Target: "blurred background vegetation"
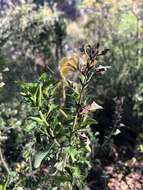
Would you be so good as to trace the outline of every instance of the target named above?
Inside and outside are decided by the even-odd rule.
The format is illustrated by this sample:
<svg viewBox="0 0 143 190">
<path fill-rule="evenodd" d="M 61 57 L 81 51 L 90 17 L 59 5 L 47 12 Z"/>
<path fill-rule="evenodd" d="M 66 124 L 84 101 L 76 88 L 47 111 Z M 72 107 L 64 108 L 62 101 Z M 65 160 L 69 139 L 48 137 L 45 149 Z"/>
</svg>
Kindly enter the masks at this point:
<svg viewBox="0 0 143 190">
<path fill-rule="evenodd" d="M 118 190 L 119 180 L 122 185 L 121 189 L 141 190 L 143 182 L 141 176 L 136 180 L 132 173 L 137 173 L 141 175 L 141 171 L 143 147 L 143 71 L 143 4 L 143 0 L 128 0 L 124 1 L 110 0 L 54 0 L 39 0 L 27 2 L 19 0 L 14 1 L 8 0 L 0 0 L 0 152 L 4 157 L 9 167 L 13 172 L 13 180 L 9 189 L 14 187 L 17 182 L 21 187 L 35 189 L 39 187 L 38 184 L 43 179 L 33 179 L 28 175 L 24 178 L 25 173 L 30 171 L 31 161 L 35 153 L 34 140 L 28 130 L 34 125 L 27 120 L 30 109 L 23 101 L 19 94 L 21 82 L 32 82 L 36 80 L 41 73 L 46 71 L 47 75 L 51 75 L 58 79 L 58 61 L 62 56 L 71 54 L 79 49 L 82 44 L 99 42 L 103 46 L 111 50 L 108 54 L 98 61 L 99 65 L 110 65 L 113 67 L 103 77 L 95 76 L 93 81 L 90 86 L 89 90 L 95 99 L 104 108 L 101 112 L 96 112 L 94 116 L 97 121 L 96 125 L 91 126 L 92 130 L 95 135 L 95 150 L 93 160 L 93 167 L 90 172 L 87 180 L 90 188 L 99 190 L 110 189 Z M 6 174 L 1 161 L 0 178 L 1 184 L 6 178 Z M 120 180 L 118 174 L 122 174 L 125 177 L 132 179 L 133 186 L 126 180 Z M 21 182 L 20 175 L 23 175 L 24 182 Z M 19 174 L 21 167 L 24 172 Z M 108 172 L 110 166 L 113 172 Z M 112 188 L 115 182 L 117 188 Z"/>
</svg>

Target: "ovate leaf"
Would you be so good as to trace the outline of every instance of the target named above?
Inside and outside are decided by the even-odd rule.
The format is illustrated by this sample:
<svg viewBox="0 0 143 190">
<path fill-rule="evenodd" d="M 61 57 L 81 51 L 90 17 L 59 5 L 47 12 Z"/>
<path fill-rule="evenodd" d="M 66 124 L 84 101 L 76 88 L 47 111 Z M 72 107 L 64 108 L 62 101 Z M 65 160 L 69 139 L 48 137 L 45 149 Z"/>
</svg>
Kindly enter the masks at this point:
<svg viewBox="0 0 143 190">
<path fill-rule="evenodd" d="M 49 152 L 50 151 L 45 151 L 47 152 L 38 152 L 35 156 L 34 164 L 34 168 L 39 168 L 41 164 L 41 163 L 46 156 Z"/>
</svg>

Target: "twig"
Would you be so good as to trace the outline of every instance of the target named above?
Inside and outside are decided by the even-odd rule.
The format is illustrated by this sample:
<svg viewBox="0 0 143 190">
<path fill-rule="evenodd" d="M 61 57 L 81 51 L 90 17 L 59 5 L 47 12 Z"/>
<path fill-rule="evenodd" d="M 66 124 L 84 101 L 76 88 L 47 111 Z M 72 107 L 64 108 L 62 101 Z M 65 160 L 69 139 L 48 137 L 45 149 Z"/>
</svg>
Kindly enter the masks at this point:
<svg viewBox="0 0 143 190">
<path fill-rule="evenodd" d="M 0 159 L 7 173 L 10 176 L 11 173 L 7 163 L 6 162 L 3 156 L 2 150 L 0 145 Z M 0 144 L 1 145 L 1 144 Z"/>
<path fill-rule="evenodd" d="M 87 79 L 87 75 L 89 71 L 88 72 L 88 67 L 85 69 L 87 69 L 85 77 L 83 82 L 82 85 L 81 89 L 79 93 L 79 99 L 77 103 L 77 105 L 81 105 L 82 101 L 82 97 L 84 92 L 84 90 L 88 85 L 88 84 L 90 81 L 94 73 L 92 72 L 88 78 Z M 74 120 L 73 125 L 72 129 L 73 127 L 73 131 L 74 131 L 77 123 L 79 113 L 79 109 L 77 108 Z"/>
</svg>

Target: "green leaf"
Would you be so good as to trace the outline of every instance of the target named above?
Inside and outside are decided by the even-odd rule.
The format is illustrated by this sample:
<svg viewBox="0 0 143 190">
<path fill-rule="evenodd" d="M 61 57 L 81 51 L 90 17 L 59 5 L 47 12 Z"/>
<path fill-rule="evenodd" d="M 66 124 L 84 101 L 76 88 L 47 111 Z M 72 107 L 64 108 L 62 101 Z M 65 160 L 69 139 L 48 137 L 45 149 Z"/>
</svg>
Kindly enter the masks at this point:
<svg viewBox="0 0 143 190">
<path fill-rule="evenodd" d="M 66 113 L 61 109 L 59 109 L 59 111 L 66 119 L 68 117 Z"/>
<path fill-rule="evenodd" d="M 0 185 L 0 190 L 6 190 L 6 189 L 5 185 Z"/>
<path fill-rule="evenodd" d="M 43 98 L 42 89 L 42 83 L 39 84 L 38 92 L 38 96 L 37 100 L 38 102 L 37 103 L 40 108 L 42 104 L 42 96 Z"/>
<path fill-rule="evenodd" d="M 140 152 L 143 153 L 143 144 L 140 144 L 138 149 L 139 149 Z"/>
<path fill-rule="evenodd" d="M 49 149 L 47 151 L 43 152 L 42 151 L 37 153 L 35 156 L 34 163 L 34 168 L 38 168 L 41 164 L 41 163 L 43 160 L 47 155 L 55 144 L 53 143 L 54 144 L 50 145 Z"/>
<path fill-rule="evenodd" d="M 48 105 L 49 109 L 47 115 L 51 114 L 49 113 L 51 112 L 56 109 L 57 109 L 57 105 L 53 104 L 50 104 Z"/>
<path fill-rule="evenodd" d="M 37 122 L 38 123 L 43 123 L 43 120 L 41 118 L 37 117 L 30 117 L 30 119 Z"/>
<path fill-rule="evenodd" d="M 72 173 L 74 177 L 80 177 L 81 173 L 80 169 L 78 168 L 80 167 L 71 167 Z"/>
<path fill-rule="evenodd" d="M 14 190 L 24 190 L 23 187 L 16 187 L 16 189 Z"/>
<path fill-rule="evenodd" d="M 85 77 L 82 73 L 80 76 L 80 82 L 83 86 L 85 78 Z"/>
<path fill-rule="evenodd" d="M 85 146 L 89 153 L 90 151 L 91 153 L 91 148 L 89 144 L 88 144 Z"/>
<path fill-rule="evenodd" d="M 7 185 L 7 184 L 9 180 L 9 176 L 8 175 L 4 183 L 5 184 L 0 184 L 0 190 L 6 190 L 7 188 L 6 189 Z"/>
<path fill-rule="evenodd" d="M 25 131 L 30 132 L 37 127 L 36 123 L 34 122 L 32 122 L 26 126 Z"/>
<path fill-rule="evenodd" d="M 70 156 L 73 162 L 76 161 L 76 158 L 75 158 L 78 153 L 78 152 L 75 148 L 71 147 L 70 147 L 66 149 L 66 153 Z"/>
<path fill-rule="evenodd" d="M 95 119 L 89 118 L 83 123 L 86 125 L 98 124 L 97 123 L 97 121 Z"/>
<path fill-rule="evenodd" d="M 40 76 L 39 80 L 45 82 L 45 81 L 48 82 L 47 75 L 47 73 L 44 73 Z"/>
<path fill-rule="evenodd" d="M 37 101 L 38 94 L 39 88 L 36 88 L 36 90 L 33 96 L 32 95 L 32 99 L 33 101 L 35 106 L 38 106 Z"/>
<path fill-rule="evenodd" d="M 88 127 L 88 126 L 97 124 L 97 121 L 96 120 L 91 118 L 87 118 L 84 122 L 79 123 L 78 128 L 78 129 L 82 129 Z"/>
<path fill-rule="evenodd" d="M 90 161 L 85 158 L 87 157 L 82 158 L 84 157 L 80 157 L 80 161 L 78 161 L 82 164 L 85 164 L 89 167 L 91 167 L 91 165 Z"/>
<path fill-rule="evenodd" d="M 45 152 L 39 152 L 35 155 L 34 168 L 39 168 L 41 164 L 41 163 L 45 157 L 46 157 L 49 152 L 49 150 Z"/>
</svg>

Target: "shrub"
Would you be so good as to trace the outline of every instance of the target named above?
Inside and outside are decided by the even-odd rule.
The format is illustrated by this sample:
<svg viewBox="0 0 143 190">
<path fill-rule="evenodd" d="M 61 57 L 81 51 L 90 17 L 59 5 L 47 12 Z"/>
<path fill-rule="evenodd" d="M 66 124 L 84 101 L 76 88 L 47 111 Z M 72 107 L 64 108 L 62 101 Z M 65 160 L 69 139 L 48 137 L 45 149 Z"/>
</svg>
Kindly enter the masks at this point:
<svg viewBox="0 0 143 190">
<path fill-rule="evenodd" d="M 109 67 L 96 66 L 96 58 L 100 55 L 104 54 L 107 51 L 100 51 L 98 43 L 97 45 L 92 47 L 89 45 L 82 47 L 82 55 L 80 63 L 78 60 L 70 58 L 62 59 L 59 66 L 60 72 L 62 67 L 71 73 L 78 72 L 78 76 L 75 81 L 74 77 L 69 79 L 66 74 L 61 82 L 52 79 L 46 74 L 44 74 L 40 77 L 38 82 L 23 84 L 23 90 L 22 94 L 27 102 L 31 106 L 32 110 L 29 116 L 29 120 L 33 122 L 29 125 L 25 129 L 31 137 L 31 141 L 29 138 L 28 144 L 30 143 L 33 149 L 30 151 L 26 147 L 25 151 L 30 153 L 24 153 L 24 160 L 31 160 L 31 165 L 27 166 L 29 167 L 25 177 L 30 175 L 32 180 L 27 183 L 28 188 L 32 182 L 35 186 L 35 187 L 44 189 L 45 188 L 51 189 L 56 188 L 71 189 L 84 189 L 88 171 L 91 165 L 92 141 L 94 139 L 90 130 L 90 125 L 97 122 L 91 117 L 90 113 L 102 108 L 94 101 L 88 100 L 87 92 L 86 90 L 89 85 L 92 78 L 93 74 L 101 74 Z M 66 90 L 66 99 L 64 105 L 59 100 L 59 91 L 63 84 L 63 90 Z M 22 185 L 26 186 L 23 179 Z M 67 63 L 72 60 L 71 65 Z M 75 70 L 72 70 L 74 65 Z"/>
</svg>

